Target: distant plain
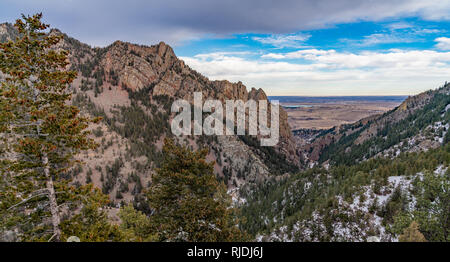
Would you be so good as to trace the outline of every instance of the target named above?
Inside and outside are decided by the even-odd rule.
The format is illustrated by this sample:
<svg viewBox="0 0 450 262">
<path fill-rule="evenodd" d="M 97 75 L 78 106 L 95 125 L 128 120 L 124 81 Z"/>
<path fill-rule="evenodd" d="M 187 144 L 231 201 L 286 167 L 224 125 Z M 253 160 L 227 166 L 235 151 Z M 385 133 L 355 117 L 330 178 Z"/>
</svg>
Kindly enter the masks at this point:
<svg viewBox="0 0 450 262">
<path fill-rule="evenodd" d="M 282 96 L 279 97 L 273 96 L 269 100 L 278 100 L 288 114 L 288 121 L 292 130 L 303 129 L 326 129 L 343 124 L 352 123 L 369 116 L 383 113 L 394 108 L 402 103 L 408 97 L 404 96 L 365 96 L 325 97 Z"/>
</svg>

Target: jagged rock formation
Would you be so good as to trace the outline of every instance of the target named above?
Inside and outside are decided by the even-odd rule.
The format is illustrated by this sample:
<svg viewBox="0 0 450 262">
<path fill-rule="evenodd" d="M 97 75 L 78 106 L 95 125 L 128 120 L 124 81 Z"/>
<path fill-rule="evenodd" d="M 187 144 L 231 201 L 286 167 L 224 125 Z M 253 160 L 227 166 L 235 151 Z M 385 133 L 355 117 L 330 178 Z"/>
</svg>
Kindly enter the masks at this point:
<svg viewBox="0 0 450 262">
<path fill-rule="evenodd" d="M 211 81 L 192 69 L 176 56 L 172 48 L 163 42 L 156 45 L 146 46 L 117 41 L 104 48 L 92 48 L 64 34 L 56 29 L 52 29 L 49 34 L 63 34 L 64 38 L 56 48 L 68 49 L 71 69 L 78 72 L 78 77 L 72 85 L 73 103 L 80 107 L 84 113 L 104 117 L 104 121 L 93 128 L 96 139 L 101 145 L 99 149 L 88 152 L 79 157 L 87 164 L 83 167 L 77 167 L 68 174 L 74 176 L 79 183 L 92 182 L 110 195 L 113 202 L 118 203 L 122 201 L 139 201 L 141 190 L 151 182 L 151 175 L 159 164 L 163 138 L 171 135 L 169 122 L 173 115 L 170 111 L 171 100 L 182 99 L 192 102 L 194 92 L 202 91 L 203 99 L 209 98 L 223 100 L 267 100 L 267 96 L 262 89 L 253 88 L 249 91 L 241 82 L 233 83 L 226 81 Z M 269 149 L 260 147 L 253 138 L 233 136 L 229 137 L 182 137 L 177 140 L 194 148 L 209 147 L 211 151 L 208 157 L 210 161 L 216 161 L 215 170 L 219 178 L 223 179 L 230 188 L 243 187 L 248 183 L 257 183 L 272 175 L 282 174 L 295 170 L 299 163 L 287 118 L 286 112 L 280 107 L 280 141 L 276 147 Z M 16 36 L 14 27 L 10 24 L 0 24 L 0 40 L 6 41 Z"/>
</svg>

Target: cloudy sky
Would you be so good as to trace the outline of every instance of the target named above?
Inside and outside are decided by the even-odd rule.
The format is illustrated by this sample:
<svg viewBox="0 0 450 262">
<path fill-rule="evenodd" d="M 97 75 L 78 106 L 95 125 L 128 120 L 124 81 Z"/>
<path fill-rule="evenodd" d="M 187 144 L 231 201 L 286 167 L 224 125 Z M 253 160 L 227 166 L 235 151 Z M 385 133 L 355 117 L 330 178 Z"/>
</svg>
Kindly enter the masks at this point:
<svg viewBox="0 0 450 262">
<path fill-rule="evenodd" d="M 149 45 L 164 41 L 174 47 L 175 53 L 193 68 L 212 79 L 227 79 L 233 81 L 241 81 L 249 87 L 264 88 L 269 95 L 305 95 L 314 96 L 337 95 L 409 95 L 437 87 L 450 79 L 450 0 L 379 0 L 375 1 L 353 0 L 287 0 L 283 1 L 251 0 L 152 0 L 148 1 L 128 0 L 124 1 L 106 0 L 0 0 L 0 22 L 13 22 L 21 13 L 30 14 L 43 11 L 45 22 L 92 46 L 105 46 L 117 40 Z"/>
</svg>

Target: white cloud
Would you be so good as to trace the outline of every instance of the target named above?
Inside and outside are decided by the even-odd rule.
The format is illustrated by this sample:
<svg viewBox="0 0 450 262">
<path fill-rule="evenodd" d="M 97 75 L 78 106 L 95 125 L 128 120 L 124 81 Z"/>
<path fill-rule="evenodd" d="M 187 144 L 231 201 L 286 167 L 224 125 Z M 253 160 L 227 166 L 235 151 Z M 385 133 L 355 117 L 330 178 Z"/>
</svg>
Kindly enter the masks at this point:
<svg viewBox="0 0 450 262">
<path fill-rule="evenodd" d="M 361 42 L 362 47 L 363 46 L 369 46 L 378 44 L 395 43 L 408 43 L 413 42 L 416 40 L 413 38 L 408 36 L 404 36 L 395 34 L 384 34 L 376 33 L 364 37 L 364 38 Z"/>
<path fill-rule="evenodd" d="M 185 62 L 194 69 L 214 80 L 227 79 L 233 81 L 241 81 L 249 87 L 263 88 L 270 95 L 396 95 L 405 95 L 414 94 L 438 86 L 448 79 L 450 72 L 450 52 L 441 52 L 429 50 L 414 50 L 410 51 L 394 50 L 383 52 L 346 53 L 329 50 L 308 49 L 294 52 L 263 55 L 267 59 L 252 60 L 232 55 L 225 55 L 217 59 L 202 60 L 204 54 L 192 57 L 181 57 Z M 303 59 L 303 64 L 295 60 L 280 61 L 276 59 Z"/>
<path fill-rule="evenodd" d="M 440 33 L 444 32 L 444 30 L 436 29 L 430 29 L 424 28 L 426 29 L 418 29 L 414 30 L 415 33 L 419 35 L 429 34 L 433 34 Z"/>
<path fill-rule="evenodd" d="M 450 38 L 444 37 L 438 37 L 440 38 L 436 38 L 435 41 L 438 42 L 435 46 L 437 48 L 441 50 L 450 50 Z"/>
<path fill-rule="evenodd" d="M 432 66 L 437 62 L 450 62 L 450 52 L 440 52 L 428 50 L 417 51 L 419 50 L 406 51 L 395 49 L 390 50 L 387 52 L 372 52 L 366 51 L 359 54 L 344 52 L 337 52 L 334 50 L 328 50 L 306 49 L 308 50 L 303 50 L 281 54 L 276 54 L 270 53 L 262 56 L 262 58 L 283 59 L 304 59 L 312 62 L 322 64 L 321 68 L 364 68 L 368 67 L 377 68 L 387 68 L 399 67 L 407 68 L 420 65 L 427 66 Z"/>
<path fill-rule="evenodd" d="M 380 32 L 375 33 L 365 36 L 361 39 L 340 39 L 340 41 L 350 44 L 361 46 L 371 46 L 380 44 L 399 43 L 407 43 L 420 42 L 425 41 L 424 35 L 441 33 L 445 31 L 443 30 L 432 28 L 423 28 L 408 23 L 400 22 L 386 25 L 387 30 L 383 30 Z"/>
<path fill-rule="evenodd" d="M 225 59 L 230 56 L 240 56 L 253 54 L 252 52 L 246 51 L 228 51 L 226 52 L 216 52 L 201 54 L 196 55 L 195 58 L 199 59 L 203 61 L 208 60 L 220 60 Z"/>
<path fill-rule="evenodd" d="M 304 50 L 300 50 L 292 52 L 284 53 L 273 53 L 265 54 L 261 56 L 262 58 L 283 59 L 299 59 L 301 58 L 306 59 L 320 55 L 324 55 L 332 53 L 336 53 L 335 52 L 334 50 L 326 50 L 310 49 L 306 49 Z"/>
<path fill-rule="evenodd" d="M 267 44 L 280 48 L 290 47 L 295 48 L 307 47 L 304 42 L 305 42 L 312 36 L 308 34 L 298 33 L 296 34 L 274 35 L 273 35 L 266 37 L 252 37 L 253 40 L 260 42 L 264 44 Z"/>
<path fill-rule="evenodd" d="M 364 68 L 368 67 L 377 68 L 398 68 L 413 69 L 418 66 L 433 66 L 437 62 L 450 62 L 450 52 L 439 52 L 428 50 L 415 50 L 409 51 L 395 50 L 391 50 L 388 52 L 370 52 L 366 51 L 359 54 L 338 52 L 331 50 L 328 51 L 312 49 L 313 50 L 305 50 L 294 52 L 286 53 L 284 58 L 302 58 L 317 63 L 323 64 L 323 67 L 334 68 Z"/>
<path fill-rule="evenodd" d="M 385 26 L 391 30 L 394 30 L 410 28 L 414 26 L 413 25 L 409 23 L 403 22 L 399 22 L 395 23 L 392 23 Z"/>
</svg>

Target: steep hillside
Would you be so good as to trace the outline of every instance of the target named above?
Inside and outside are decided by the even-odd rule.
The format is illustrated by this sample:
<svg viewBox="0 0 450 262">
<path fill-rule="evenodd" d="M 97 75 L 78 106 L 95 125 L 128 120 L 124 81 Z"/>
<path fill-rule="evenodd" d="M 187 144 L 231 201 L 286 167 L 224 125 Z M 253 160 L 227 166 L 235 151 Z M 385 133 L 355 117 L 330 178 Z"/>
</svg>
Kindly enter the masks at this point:
<svg viewBox="0 0 450 262">
<path fill-rule="evenodd" d="M 446 84 L 441 88 L 409 98 L 397 108 L 380 116 L 364 119 L 354 124 L 316 133 L 305 131 L 299 134 L 314 140 L 303 151 L 315 167 L 286 178 L 273 179 L 253 189 L 242 209 L 247 222 L 245 228 L 261 241 L 367 241 L 371 236 L 383 241 L 397 241 L 400 234 L 414 221 L 418 223 L 420 232 L 430 241 L 449 241 L 450 181 L 450 134 L 449 130 L 450 110 L 450 85 Z"/>
<path fill-rule="evenodd" d="M 416 153 L 401 153 L 396 159 L 382 158 L 375 158 L 355 165 L 332 167 L 328 170 L 324 168 L 313 168 L 286 179 L 269 181 L 253 190 L 253 194 L 247 196 L 247 202 L 241 206 L 247 222 L 244 226 L 259 241 L 366 241 L 371 237 L 376 237 L 382 241 L 397 241 L 399 236 L 412 221 L 419 223 L 419 228 L 428 241 L 448 241 L 450 224 L 448 219 L 450 204 L 450 146 L 448 142 L 444 146 L 424 152 Z"/>
<path fill-rule="evenodd" d="M 204 99 L 212 98 L 224 101 L 228 99 L 255 100 L 268 99 L 263 90 L 253 88 L 249 91 L 241 82 L 233 83 L 226 81 L 211 81 L 186 65 L 183 61 L 178 59 L 171 47 L 162 42 L 152 46 L 145 46 L 117 41 L 104 48 L 92 48 L 62 33 L 54 28 L 49 34 L 63 34 L 64 38 L 58 47 L 69 51 L 70 65 L 72 70 L 78 71 L 78 76 L 71 87 L 73 94 L 73 103 L 81 108 L 85 114 L 103 117 L 103 121 L 93 128 L 95 138 L 101 146 L 95 151 L 91 151 L 79 156 L 86 165 L 76 167 L 65 175 L 74 177 L 79 184 L 92 182 L 110 196 L 115 206 L 122 201 L 134 201 L 137 206 L 142 199 L 141 191 L 151 183 L 151 175 L 160 163 L 163 137 L 172 136 L 170 129 L 170 120 L 173 116 L 170 111 L 172 102 L 177 99 L 183 99 L 192 102 L 194 91 L 201 91 Z M 216 162 L 215 171 L 218 177 L 224 181 L 232 192 L 236 192 L 247 185 L 262 181 L 273 175 L 280 175 L 297 170 L 299 163 L 285 111 L 280 107 L 280 140 L 276 147 L 259 147 L 259 137 L 243 136 L 189 136 L 177 138 L 179 143 L 190 145 L 194 149 L 205 147 L 210 149 L 208 160 Z M 12 24 L 0 24 L 0 40 L 5 41 L 16 37 L 16 32 Z"/>
<path fill-rule="evenodd" d="M 382 115 L 369 117 L 352 124 L 344 125 L 323 131 L 310 143 L 302 148 L 302 156 L 310 165 L 315 163 L 336 164 L 351 164 L 380 155 L 393 156 L 405 151 L 411 152 L 435 148 L 442 144 L 444 138 L 449 128 L 449 115 L 446 114 L 450 100 L 450 85 L 446 84 L 437 90 L 425 92 L 407 99 L 398 107 Z"/>
</svg>

